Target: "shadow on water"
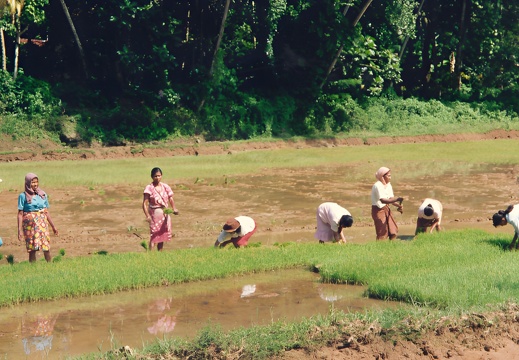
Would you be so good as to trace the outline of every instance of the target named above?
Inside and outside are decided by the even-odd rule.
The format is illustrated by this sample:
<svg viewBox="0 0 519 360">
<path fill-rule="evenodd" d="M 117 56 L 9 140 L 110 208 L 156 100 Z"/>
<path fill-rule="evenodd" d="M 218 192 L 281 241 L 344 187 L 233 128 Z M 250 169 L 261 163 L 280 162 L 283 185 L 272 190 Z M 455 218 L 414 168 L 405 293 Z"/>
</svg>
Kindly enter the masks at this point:
<svg viewBox="0 0 519 360">
<path fill-rule="evenodd" d="M 95 297 L 24 305 L 0 310 L 0 355 L 10 359 L 27 358 L 43 358 L 53 359 L 99 351 L 108 351 L 114 346 L 140 347 L 145 343 L 164 336 L 186 338 L 191 338 L 202 328 L 212 323 L 220 325 L 224 330 L 255 325 L 263 325 L 280 320 L 293 321 L 319 314 L 327 314 L 332 308 L 348 312 L 399 306 L 399 304 L 364 298 L 365 287 L 319 283 L 319 275 L 303 270 L 287 270 L 225 279 L 176 285 Z"/>
</svg>

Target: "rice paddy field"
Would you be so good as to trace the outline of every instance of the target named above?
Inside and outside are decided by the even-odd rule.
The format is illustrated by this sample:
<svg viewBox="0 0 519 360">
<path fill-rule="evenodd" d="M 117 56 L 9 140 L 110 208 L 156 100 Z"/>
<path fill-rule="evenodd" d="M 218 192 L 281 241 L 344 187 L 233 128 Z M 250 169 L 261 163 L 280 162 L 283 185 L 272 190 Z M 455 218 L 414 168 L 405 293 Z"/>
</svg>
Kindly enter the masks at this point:
<svg viewBox="0 0 519 360">
<path fill-rule="evenodd" d="M 279 356 L 299 358 L 327 349 L 328 356 L 347 358 L 356 354 L 343 340 L 367 345 L 385 337 L 413 342 L 447 317 L 454 324 L 474 314 L 514 313 L 519 293 L 519 253 L 507 250 L 515 231 L 511 225 L 494 229 L 490 220 L 493 213 L 517 202 L 519 183 L 519 147 L 515 139 L 492 140 L 443 143 L 342 146 L 296 149 L 252 150 L 220 155 L 95 160 L 28 161 L 0 163 L 1 235 L 5 244 L 0 249 L 0 304 L 5 311 L 30 304 L 39 304 L 43 310 L 48 302 L 95 297 L 100 303 L 104 296 L 166 287 L 172 291 L 178 286 L 206 286 L 219 279 L 231 281 L 257 274 L 297 269 L 317 274 L 319 283 L 363 287 L 363 297 L 398 304 L 384 309 L 344 312 L 331 308 L 328 313 L 295 321 L 274 318 L 270 325 L 240 327 L 225 331 L 208 319 L 206 326 L 195 336 L 188 339 L 176 337 L 174 331 L 157 335 L 157 340 L 126 348 L 115 339 L 107 350 L 72 356 L 86 358 L 268 358 Z M 52 238 L 52 263 L 45 263 L 40 253 L 35 264 L 28 264 L 24 245 L 16 237 L 16 204 L 26 172 L 38 173 L 41 187 L 49 194 L 52 216 L 61 236 Z M 141 206 L 144 186 L 151 181 L 150 171 L 155 165 L 162 168 L 165 182 L 173 188 L 180 215 L 172 218 L 174 236 L 163 252 L 147 251 L 141 243 L 147 240 L 148 232 Z M 396 241 L 376 241 L 370 213 L 370 192 L 375 172 L 381 165 L 392 168 L 395 195 L 404 197 L 404 213 L 396 215 L 400 235 Z M 334 201 L 350 210 L 354 218 L 354 226 L 346 230 L 347 244 L 319 244 L 314 237 L 316 207 L 324 201 Z M 212 246 L 226 218 L 247 214 L 257 220 L 258 228 L 246 249 L 216 249 Z M 443 232 L 414 236 L 418 205 L 427 197 L 439 199 L 444 205 Z M 483 315 L 481 329 L 488 330 L 491 315 Z M 48 351 L 47 356 L 57 358 L 73 355 Z M 495 351 L 506 347 L 502 338 L 502 346 L 493 345 Z"/>
</svg>

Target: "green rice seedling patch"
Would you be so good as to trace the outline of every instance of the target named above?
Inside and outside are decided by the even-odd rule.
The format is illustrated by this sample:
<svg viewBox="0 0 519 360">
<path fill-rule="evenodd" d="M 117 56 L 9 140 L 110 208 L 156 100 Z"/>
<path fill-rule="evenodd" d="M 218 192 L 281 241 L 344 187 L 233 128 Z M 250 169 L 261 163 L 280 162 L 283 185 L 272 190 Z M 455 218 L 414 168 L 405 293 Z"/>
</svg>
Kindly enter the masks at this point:
<svg viewBox="0 0 519 360">
<path fill-rule="evenodd" d="M 413 241 L 376 242 L 365 244 L 349 244 L 345 246 L 324 246 L 317 244 L 292 244 L 284 246 L 263 246 L 259 243 L 243 249 L 196 248 L 162 252 L 149 252 L 110 254 L 101 250 L 97 252 L 98 256 L 68 258 L 64 257 L 57 263 L 38 262 L 34 264 L 22 263 L 7 267 L 0 267 L 0 286 L 5 290 L 0 295 L 0 305 L 34 300 L 117 292 L 121 290 L 245 275 L 255 272 L 301 267 L 319 272 L 323 282 L 362 284 L 368 286 L 367 295 L 377 298 L 400 301 L 423 306 L 433 306 L 441 309 L 483 307 L 487 304 L 499 304 L 519 299 L 519 279 L 513 276 L 519 272 L 518 253 L 505 251 L 498 245 L 503 240 L 501 236 L 489 234 L 483 231 L 465 230 L 419 236 Z"/>
</svg>

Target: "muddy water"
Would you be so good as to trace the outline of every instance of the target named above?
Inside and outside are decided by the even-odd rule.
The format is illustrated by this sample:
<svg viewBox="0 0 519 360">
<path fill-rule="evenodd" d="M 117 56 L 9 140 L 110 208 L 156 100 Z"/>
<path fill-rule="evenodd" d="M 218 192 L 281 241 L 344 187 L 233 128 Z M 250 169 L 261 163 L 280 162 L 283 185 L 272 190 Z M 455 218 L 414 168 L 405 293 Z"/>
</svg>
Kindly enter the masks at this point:
<svg viewBox="0 0 519 360">
<path fill-rule="evenodd" d="M 395 307 L 399 304 L 363 298 L 364 287 L 324 284 L 318 282 L 318 275 L 304 270 L 289 270 L 235 278 L 172 286 L 118 294 L 80 299 L 32 304 L 0 310 L 0 356 L 9 359 L 63 358 L 67 355 L 77 355 L 102 350 L 106 351 L 115 346 L 141 347 L 145 343 L 162 336 L 191 338 L 204 326 L 218 324 L 225 330 L 259 324 L 267 324 L 279 320 L 291 321 L 318 314 L 327 314 L 332 308 L 346 311 L 362 311 L 369 308 Z"/>
</svg>

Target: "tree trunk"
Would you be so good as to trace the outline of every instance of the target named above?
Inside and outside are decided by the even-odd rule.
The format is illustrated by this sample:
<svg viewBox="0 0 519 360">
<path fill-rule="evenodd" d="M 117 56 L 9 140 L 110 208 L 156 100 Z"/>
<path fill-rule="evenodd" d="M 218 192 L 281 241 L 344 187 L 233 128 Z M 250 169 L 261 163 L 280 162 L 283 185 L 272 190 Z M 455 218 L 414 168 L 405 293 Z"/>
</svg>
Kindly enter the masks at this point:
<svg viewBox="0 0 519 360">
<path fill-rule="evenodd" d="M 401 49 L 399 55 L 399 59 L 401 60 L 406 47 L 409 40 L 409 35 L 407 35 L 402 44 Z M 421 2 L 418 9 L 417 10 L 417 15 L 419 16 L 420 13 L 424 4 L 425 0 L 421 0 Z"/>
<path fill-rule="evenodd" d="M 77 46 L 79 53 L 84 72 L 85 78 L 88 78 L 88 74 L 86 61 L 82 45 L 73 22 L 67 7 L 65 3 L 65 0 L 60 0 L 62 7 L 68 22 L 70 26 Z"/>
<path fill-rule="evenodd" d="M 339 57 L 343 50 L 344 46 L 342 43 L 339 49 L 333 59 L 328 69 L 324 78 L 319 87 L 320 91 L 326 83 L 329 76 L 333 70 Z M 355 27 L 370 5 L 371 4 L 373 0 L 367 0 L 367 1 L 359 14 L 353 23 L 353 27 Z M 349 8 L 348 4 L 343 11 L 343 15 L 347 15 L 346 14 Z"/>
<path fill-rule="evenodd" d="M 215 50 L 213 56 L 209 73 L 209 76 L 212 77 L 217 56 L 218 51 L 223 37 L 226 21 L 230 5 L 230 0 L 226 0 L 222 21 L 218 38 L 216 43 Z"/>
<path fill-rule="evenodd" d="M 457 78 L 457 90 L 460 91 L 461 89 L 461 76 L 462 54 L 462 49 L 464 45 L 466 38 L 466 30 L 467 28 L 466 23 L 468 3 L 469 0 L 463 0 L 461 13 L 460 26 L 460 39 L 457 46 L 456 57 L 455 69 L 455 73 Z"/>
<path fill-rule="evenodd" d="M 226 0 L 222 21 L 220 29 L 212 59 L 210 69 L 208 75 L 210 80 L 211 77 L 212 78 L 219 48 L 223 37 L 225 26 L 226 21 L 230 5 L 230 0 Z M 201 111 L 205 103 L 205 96 L 200 103 L 198 107 L 198 111 Z"/>
<path fill-rule="evenodd" d="M 5 36 L 3 28 L 0 28 L 1 45 L 2 49 L 2 70 L 6 71 L 7 70 L 7 66 L 6 56 L 7 58 L 6 51 Z"/>
<path fill-rule="evenodd" d="M 16 31 L 15 44 L 14 59 L 13 80 L 16 80 L 18 74 L 19 58 L 19 53 L 20 43 L 21 31 L 20 18 L 17 14 L 15 17 Z"/>
</svg>

